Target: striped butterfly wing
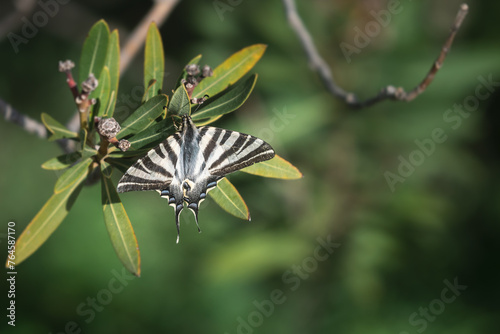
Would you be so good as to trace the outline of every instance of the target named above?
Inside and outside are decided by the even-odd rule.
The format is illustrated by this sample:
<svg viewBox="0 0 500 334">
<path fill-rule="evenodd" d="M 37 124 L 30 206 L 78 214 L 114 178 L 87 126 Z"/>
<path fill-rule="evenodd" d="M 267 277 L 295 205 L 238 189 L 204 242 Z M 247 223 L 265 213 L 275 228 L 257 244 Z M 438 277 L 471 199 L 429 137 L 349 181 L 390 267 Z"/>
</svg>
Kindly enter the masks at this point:
<svg viewBox="0 0 500 334">
<path fill-rule="evenodd" d="M 175 133 L 167 138 L 166 140 L 153 149 L 148 152 L 146 156 L 140 159 L 127 170 L 120 180 L 117 187 L 118 192 L 138 191 L 151 190 L 156 190 L 160 191 L 169 187 L 175 175 L 175 168 L 180 155 L 180 141 L 181 137 L 179 133 Z"/>
<path fill-rule="evenodd" d="M 218 181 L 228 174 L 253 164 L 273 158 L 275 154 L 271 146 L 262 140 L 253 136 L 233 131 L 208 126 L 196 128 L 189 116 L 183 119 L 182 130 L 170 136 L 163 142 L 148 152 L 146 156 L 130 167 L 120 180 L 117 187 L 118 192 L 149 190 L 155 190 L 168 199 L 169 205 L 173 206 L 175 211 L 177 232 L 178 232 L 177 243 L 179 239 L 179 216 L 186 202 L 190 210 L 194 213 L 196 222 L 198 226 L 198 210 L 200 202 L 205 199 L 208 191 L 216 186 Z"/>
<path fill-rule="evenodd" d="M 200 135 L 200 149 L 202 150 L 207 169 L 210 175 L 222 177 L 228 174 L 262 161 L 268 160 L 274 157 L 275 153 L 271 146 L 264 141 L 256 137 L 243 133 L 212 127 L 199 127 Z"/>
</svg>

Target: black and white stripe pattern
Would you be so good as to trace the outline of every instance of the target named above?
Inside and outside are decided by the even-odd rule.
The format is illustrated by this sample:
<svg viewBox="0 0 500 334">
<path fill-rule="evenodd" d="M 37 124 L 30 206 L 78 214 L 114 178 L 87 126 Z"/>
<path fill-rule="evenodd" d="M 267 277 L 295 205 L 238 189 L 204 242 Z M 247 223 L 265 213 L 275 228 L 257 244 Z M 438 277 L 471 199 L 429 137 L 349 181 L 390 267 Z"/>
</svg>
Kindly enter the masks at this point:
<svg viewBox="0 0 500 334">
<path fill-rule="evenodd" d="M 196 223 L 198 224 L 198 206 L 205 198 L 208 191 L 216 186 L 217 182 L 230 173 L 259 162 L 271 159 L 275 153 L 271 146 L 262 140 L 253 136 L 223 129 L 205 126 L 197 128 L 189 116 L 184 116 L 180 131 L 169 137 L 128 169 L 119 182 L 117 188 L 118 192 L 122 192 L 146 190 L 157 190 L 161 196 L 168 199 L 169 205 L 173 206 L 176 214 L 176 224 L 178 233 L 177 242 L 179 241 L 179 216 L 186 202 L 189 209 L 194 212 Z"/>
</svg>

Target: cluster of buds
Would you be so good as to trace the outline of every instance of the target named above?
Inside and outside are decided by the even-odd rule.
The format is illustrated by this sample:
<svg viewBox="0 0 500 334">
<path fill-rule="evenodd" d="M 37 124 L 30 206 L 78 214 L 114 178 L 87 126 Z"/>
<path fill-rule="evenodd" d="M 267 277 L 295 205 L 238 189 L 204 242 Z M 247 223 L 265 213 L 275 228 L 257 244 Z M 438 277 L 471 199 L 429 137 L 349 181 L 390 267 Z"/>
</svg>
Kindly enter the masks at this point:
<svg viewBox="0 0 500 334">
<path fill-rule="evenodd" d="M 82 89 L 80 93 L 78 90 L 77 85 L 72 75 L 71 71 L 75 66 L 74 62 L 70 60 L 64 61 L 59 61 L 59 71 L 65 73 L 67 77 L 67 81 L 70 88 L 73 94 L 75 101 L 80 112 L 83 113 L 88 112 L 89 108 L 96 103 L 95 99 L 89 99 L 89 94 L 96 89 L 98 85 L 98 81 L 92 73 L 89 76 L 82 84 Z"/>
<path fill-rule="evenodd" d="M 185 68 L 187 75 L 186 79 L 182 79 L 182 83 L 185 87 L 189 97 L 191 99 L 191 103 L 196 104 L 201 104 L 206 100 L 206 96 L 202 98 L 191 98 L 194 89 L 204 78 L 209 77 L 213 75 L 213 70 L 207 65 L 203 66 L 200 71 L 199 65 L 195 64 L 188 64 Z"/>
<path fill-rule="evenodd" d="M 105 140 L 121 150 L 123 152 L 128 150 L 131 145 L 129 141 L 125 139 L 119 140 L 115 136 L 120 132 L 121 128 L 118 122 L 113 118 L 105 118 L 95 117 L 94 122 L 95 120 L 97 131 L 101 137 L 101 147 L 104 147 L 103 142 Z"/>
</svg>

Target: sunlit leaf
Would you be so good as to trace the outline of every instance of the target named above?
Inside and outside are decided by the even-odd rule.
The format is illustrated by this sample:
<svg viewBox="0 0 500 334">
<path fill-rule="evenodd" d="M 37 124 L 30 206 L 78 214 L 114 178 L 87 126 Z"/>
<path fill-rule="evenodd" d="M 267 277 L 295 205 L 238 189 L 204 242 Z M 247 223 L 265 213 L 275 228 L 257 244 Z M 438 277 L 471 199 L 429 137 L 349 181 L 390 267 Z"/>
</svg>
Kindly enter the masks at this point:
<svg viewBox="0 0 500 334">
<path fill-rule="evenodd" d="M 59 170 L 70 167 L 70 166 L 81 158 L 81 156 L 80 152 L 71 152 L 73 153 L 64 154 L 54 158 L 50 159 L 42 164 L 41 168 L 48 170 Z"/>
<path fill-rule="evenodd" d="M 108 67 L 104 65 L 104 67 L 99 78 L 99 84 L 96 90 L 91 94 L 93 98 L 98 99 L 98 104 L 93 108 L 95 109 L 98 105 L 98 109 L 97 113 L 94 113 L 94 116 L 101 117 L 105 115 L 108 105 L 110 97 L 110 73 Z M 89 124 L 94 124 L 91 120 Z"/>
<path fill-rule="evenodd" d="M 19 237 L 15 245 L 15 258 L 14 262 L 18 265 L 26 259 L 44 243 L 60 224 L 71 209 L 81 189 L 81 185 L 87 175 L 81 174 L 79 179 L 76 180 L 72 185 L 61 192 L 53 194 L 50 198 L 29 224 Z"/>
<path fill-rule="evenodd" d="M 213 96 L 224 90 L 230 85 L 235 83 L 249 71 L 250 71 L 262 56 L 267 46 L 262 44 L 257 44 L 245 48 L 237 52 L 224 61 L 221 65 L 214 69 L 212 77 L 204 78 L 194 89 L 192 97 L 195 98 L 202 98 L 204 95 Z"/>
<path fill-rule="evenodd" d="M 261 162 L 245 168 L 240 170 L 247 173 L 266 177 L 284 179 L 298 179 L 303 176 L 301 172 L 294 166 L 289 162 L 276 154 L 273 159 Z"/>
<path fill-rule="evenodd" d="M 177 80 L 174 90 L 176 90 L 181 84 L 183 79 L 186 79 L 188 75 L 187 74 L 186 70 L 184 67 L 183 71 Z M 187 65 L 198 64 L 202 56 L 201 54 L 191 59 L 187 64 Z"/>
<path fill-rule="evenodd" d="M 106 57 L 110 32 L 107 23 L 103 20 L 101 20 L 92 26 L 84 43 L 80 59 L 79 68 L 79 81 L 80 83 L 87 79 L 90 73 L 93 73 L 96 78 L 99 78 L 102 70 L 105 64 Z"/>
<path fill-rule="evenodd" d="M 184 85 L 180 85 L 176 90 L 172 96 L 172 98 L 168 106 L 168 114 L 171 115 L 183 116 L 184 115 L 191 115 L 191 105 L 190 100 L 188 94 Z"/>
<path fill-rule="evenodd" d="M 74 183 L 79 181 L 80 179 L 88 174 L 88 168 L 93 161 L 90 157 L 79 162 L 73 166 L 67 169 L 59 178 L 56 183 L 54 190 L 55 193 L 59 193 L 72 186 Z"/>
<path fill-rule="evenodd" d="M 121 130 L 117 137 L 122 138 L 128 135 L 132 134 L 136 134 L 147 128 L 151 124 L 163 113 L 163 109 L 166 105 L 168 100 L 166 95 L 161 94 L 153 97 L 147 101 L 142 105 L 127 118 L 121 125 Z"/>
<path fill-rule="evenodd" d="M 159 94 L 163 86 L 164 66 L 164 58 L 163 47 L 161 37 L 155 22 L 152 22 L 149 27 L 146 39 L 145 46 L 144 76 L 144 85 L 145 91 L 148 91 L 148 95 L 146 96 L 145 101 Z M 156 80 L 152 87 L 148 90 L 152 80 Z"/>
<path fill-rule="evenodd" d="M 140 276 L 140 255 L 137 240 L 129 218 L 120 199 L 112 180 L 106 176 L 107 172 L 103 171 L 103 177 L 101 178 L 102 192 L 102 202 L 105 224 L 115 251 L 123 265 L 132 273 L 137 276 Z"/>
<path fill-rule="evenodd" d="M 232 112 L 241 106 L 246 100 L 248 98 L 254 87 L 258 76 L 254 74 L 246 80 L 238 83 L 228 91 L 219 96 L 209 100 L 202 104 L 201 109 L 192 115 L 192 120 L 200 120 L 214 117 Z"/>
<path fill-rule="evenodd" d="M 109 102 L 105 110 L 104 114 L 108 117 L 112 117 L 114 112 L 116 102 L 118 93 L 119 79 L 120 56 L 119 35 L 118 30 L 115 29 L 110 35 L 109 40 L 106 58 L 105 65 L 108 67 L 110 75 L 110 95 Z"/>
<path fill-rule="evenodd" d="M 41 119 L 43 123 L 52 134 L 48 140 L 51 141 L 64 138 L 73 139 L 77 139 L 79 135 L 75 132 L 71 131 L 64 126 L 49 115 L 45 113 L 41 113 Z"/>
<path fill-rule="evenodd" d="M 243 199 L 235 187 L 225 178 L 219 181 L 217 187 L 210 191 L 209 194 L 220 207 L 229 213 L 239 218 L 246 220 L 250 220 L 250 216 L 248 208 Z"/>
</svg>

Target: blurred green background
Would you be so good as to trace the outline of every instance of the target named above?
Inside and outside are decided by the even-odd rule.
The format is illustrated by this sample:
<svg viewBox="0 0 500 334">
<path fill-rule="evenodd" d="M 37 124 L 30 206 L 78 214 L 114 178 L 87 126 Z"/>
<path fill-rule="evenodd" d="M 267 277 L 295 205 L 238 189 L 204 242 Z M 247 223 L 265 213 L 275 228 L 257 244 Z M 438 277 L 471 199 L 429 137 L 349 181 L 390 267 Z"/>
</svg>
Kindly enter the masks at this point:
<svg viewBox="0 0 500 334">
<path fill-rule="evenodd" d="M 167 73 L 163 90 L 169 94 L 182 67 L 195 55 L 204 54 L 201 63 L 215 66 L 240 48 L 260 42 L 269 46 L 255 70 L 260 75 L 254 93 L 240 110 L 225 117 L 213 125 L 261 136 L 305 174 L 302 180 L 284 181 L 237 173 L 230 176 L 249 206 L 253 221 L 243 222 L 222 211 L 211 199 L 204 202 L 199 216 L 203 234 L 198 234 L 191 214 L 181 215 L 181 242 L 177 246 L 173 210 L 155 193 L 129 193 L 121 196 L 136 232 L 142 257 L 142 277 L 129 280 L 113 250 L 103 223 L 99 185 L 85 188 L 65 221 L 40 249 L 16 270 L 16 328 L 9 327 L 3 314 L 0 331 L 6 333 L 210 333 L 498 333 L 500 271 L 498 267 L 500 202 L 498 113 L 500 104 L 498 84 L 468 113 L 447 112 L 457 104 L 472 103 L 482 79 L 500 82 L 499 2 L 471 1 L 470 12 L 444 65 L 427 91 L 411 103 L 385 101 L 367 109 L 352 110 L 328 94 L 309 66 L 301 46 L 288 25 L 281 1 L 220 1 L 231 8 L 222 14 L 214 8 L 215 1 L 181 1 L 161 29 L 165 51 Z M 459 1 L 400 1 L 402 10 L 347 63 L 339 45 L 343 42 L 353 44 L 356 26 L 363 30 L 375 18 L 369 13 L 387 9 L 387 1 L 298 1 L 299 11 L 341 87 L 368 98 L 388 83 L 411 89 L 424 77 L 442 46 L 459 6 Z M 121 45 L 151 7 L 150 1 L 70 1 L 64 4 L 42 29 L 15 53 L 6 35 L 10 32 L 21 34 L 22 17 L 30 18 L 42 8 L 37 3 L 31 13 L 11 17 L 23 0 L 0 3 L 0 97 L 19 111 L 37 120 L 43 111 L 66 123 L 76 110 L 63 75 L 56 70 L 59 59 L 78 59 L 88 29 L 101 17 L 120 31 Z M 0 125 L 1 253 L 6 254 L 6 222 L 15 221 L 18 236 L 51 194 L 58 173 L 42 170 L 40 164 L 61 152 L 59 147 L 29 134 L 2 119 Z M 142 50 L 120 81 L 119 103 L 124 115 L 134 110 L 127 105 L 127 95 L 138 105 L 137 88 L 143 86 Z M 385 172 L 398 173 L 400 161 L 421 158 L 412 172 L 390 189 Z M 441 129 L 447 140 L 435 144 L 431 155 L 419 155 L 416 140 L 427 143 L 435 129 Z M 331 254 L 317 246 L 330 240 L 335 244 Z M 7 296 L 6 278 L 0 282 L 0 295 Z M 8 301 L 2 297 L 4 313 Z"/>
</svg>

